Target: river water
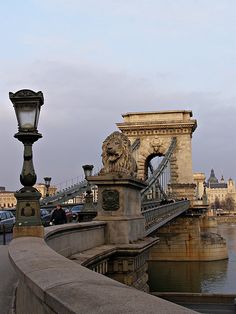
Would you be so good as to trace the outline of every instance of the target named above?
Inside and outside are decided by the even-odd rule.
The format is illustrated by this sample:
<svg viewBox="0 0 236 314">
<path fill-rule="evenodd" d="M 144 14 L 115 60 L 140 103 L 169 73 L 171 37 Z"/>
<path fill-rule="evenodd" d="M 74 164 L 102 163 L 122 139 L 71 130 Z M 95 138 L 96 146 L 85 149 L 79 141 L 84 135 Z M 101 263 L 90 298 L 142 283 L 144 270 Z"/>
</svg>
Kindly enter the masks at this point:
<svg viewBox="0 0 236 314">
<path fill-rule="evenodd" d="M 218 233 L 224 237 L 227 242 L 229 256 L 228 260 L 205 262 L 149 262 L 149 286 L 151 292 L 181 292 L 204 293 L 236 293 L 236 224 L 222 224 L 213 230 L 209 231 Z"/>
</svg>

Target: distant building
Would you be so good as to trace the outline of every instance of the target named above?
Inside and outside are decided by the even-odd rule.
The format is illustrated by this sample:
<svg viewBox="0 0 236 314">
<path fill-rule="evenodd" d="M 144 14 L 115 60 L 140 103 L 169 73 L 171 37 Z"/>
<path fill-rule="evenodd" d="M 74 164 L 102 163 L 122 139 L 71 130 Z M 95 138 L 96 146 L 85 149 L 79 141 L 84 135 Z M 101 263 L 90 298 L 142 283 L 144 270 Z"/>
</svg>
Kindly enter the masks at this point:
<svg viewBox="0 0 236 314">
<path fill-rule="evenodd" d="M 16 199 L 14 195 L 15 191 L 7 191 L 5 187 L 4 186 L 0 186 L 0 208 L 2 209 L 7 208 L 11 208 L 16 207 L 16 203 L 17 203 Z M 42 194 L 42 198 L 46 196 L 46 189 L 45 184 L 41 183 L 40 183 L 33 186 Z M 55 194 L 57 189 L 56 186 L 52 186 L 50 187 L 49 188 L 49 195 L 51 195 Z"/>
<path fill-rule="evenodd" d="M 41 193 L 42 197 L 45 197 L 46 195 L 47 190 L 45 184 L 43 183 L 38 183 L 33 186 Z M 58 187 L 51 185 L 53 186 L 50 186 L 48 191 L 49 195 L 53 195 L 56 194 L 57 188 Z"/>
<path fill-rule="evenodd" d="M 1 186 L 0 189 L 0 205 L 1 209 L 7 208 L 11 208 L 16 206 L 16 199 L 14 195 L 15 191 L 6 191 L 5 187 Z"/>
<path fill-rule="evenodd" d="M 225 201 L 226 197 L 231 197 L 235 202 L 236 205 L 236 192 L 235 181 L 231 178 L 230 177 L 226 183 L 223 176 L 222 175 L 220 180 L 219 181 L 215 175 L 214 170 L 215 169 L 211 169 L 210 176 L 206 183 L 205 180 L 206 178 L 204 173 L 194 173 L 194 182 L 196 185 L 196 197 L 197 199 L 201 199 L 203 195 L 204 188 L 204 184 L 205 186 L 206 193 L 209 204 L 214 204 L 214 203 L 217 197 L 220 202 Z"/>
<path fill-rule="evenodd" d="M 218 198 L 220 202 L 225 201 L 226 197 L 231 197 L 235 202 L 236 204 L 236 194 L 235 183 L 233 179 L 229 178 L 227 182 L 225 182 L 223 176 L 221 178 L 219 182 L 215 175 L 213 168 L 211 172 L 209 179 L 207 181 L 206 187 L 206 191 L 208 198 L 208 200 L 210 204 L 214 204 L 214 203 L 217 197 Z"/>
</svg>

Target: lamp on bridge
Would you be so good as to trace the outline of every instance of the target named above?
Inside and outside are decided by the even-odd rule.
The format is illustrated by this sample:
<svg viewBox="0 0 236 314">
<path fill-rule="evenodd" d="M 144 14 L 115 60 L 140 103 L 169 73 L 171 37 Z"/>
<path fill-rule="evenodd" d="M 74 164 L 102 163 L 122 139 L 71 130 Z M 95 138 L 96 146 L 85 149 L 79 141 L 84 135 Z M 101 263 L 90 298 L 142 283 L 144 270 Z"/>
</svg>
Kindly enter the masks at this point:
<svg viewBox="0 0 236 314">
<path fill-rule="evenodd" d="M 44 177 L 45 184 L 46 190 L 46 197 L 50 196 L 49 195 L 49 190 L 51 179 L 51 177 Z"/>
<path fill-rule="evenodd" d="M 84 171 L 85 179 L 87 179 L 87 177 L 92 175 L 92 171 L 94 166 L 92 165 L 84 165 L 82 166 Z"/>
<path fill-rule="evenodd" d="M 83 209 L 85 211 L 93 210 L 93 197 L 90 183 L 87 178 L 91 176 L 92 175 L 92 171 L 94 166 L 92 165 L 85 165 L 81 166 L 83 167 L 85 178 L 87 181 L 87 185 L 85 199 L 85 203 Z"/>
<path fill-rule="evenodd" d="M 202 197 L 203 205 L 208 205 L 208 200 L 206 190 L 207 184 L 204 180 L 203 184 L 203 188 L 204 188 Z"/>
<path fill-rule="evenodd" d="M 15 193 L 15 196 L 17 200 L 16 211 L 16 222 L 13 231 L 13 237 L 26 236 L 36 236 L 43 237 L 43 227 L 41 223 L 39 199 L 42 195 L 32 186 L 36 183 L 37 177 L 34 170 L 32 146 L 42 135 L 37 131 L 40 109 L 44 102 L 43 93 L 41 92 L 36 92 L 26 89 L 17 91 L 16 93 L 9 92 L 9 97 L 14 107 L 18 123 L 18 132 L 13 136 L 24 144 L 24 159 L 22 171 L 20 177 L 20 181 L 23 186 L 20 190 Z"/>
</svg>

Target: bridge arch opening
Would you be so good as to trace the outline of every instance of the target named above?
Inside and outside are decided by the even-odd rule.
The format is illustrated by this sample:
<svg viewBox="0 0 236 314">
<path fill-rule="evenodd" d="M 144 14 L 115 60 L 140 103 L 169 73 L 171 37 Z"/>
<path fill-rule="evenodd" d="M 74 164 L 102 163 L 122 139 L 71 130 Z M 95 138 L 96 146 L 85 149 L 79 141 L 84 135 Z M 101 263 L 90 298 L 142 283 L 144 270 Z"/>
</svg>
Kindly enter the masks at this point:
<svg viewBox="0 0 236 314">
<path fill-rule="evenodd" d="M 159 172 L 158 179 L 156 179 L 155 183 L 151 185 L 146 195 L 147 199 L 156 199 L 163 200 L 167 199 L 170 194 L 171 171 L 171 170 L 169 161 L 166 165 L 165 160 L 165 154 L 158 152 L 159 153 L 156 152 L 151 154 L 146 158 L 145 165 L 145 176 L 146 180 L 152 179 L 152 177 L 157 175 Z M 162 169 L 161 171 L 159 170 Z"/>
<path fill-rule="evenodd" d="M 145 176 L 145 180 L 146 180 L 152 176 L 153 172 L 157 169 L 164 157 L 164 155 L 160 153 L 153 153 L 148 156 L 145 162 L 145 171 L 144 169 Z"/>
</svg>

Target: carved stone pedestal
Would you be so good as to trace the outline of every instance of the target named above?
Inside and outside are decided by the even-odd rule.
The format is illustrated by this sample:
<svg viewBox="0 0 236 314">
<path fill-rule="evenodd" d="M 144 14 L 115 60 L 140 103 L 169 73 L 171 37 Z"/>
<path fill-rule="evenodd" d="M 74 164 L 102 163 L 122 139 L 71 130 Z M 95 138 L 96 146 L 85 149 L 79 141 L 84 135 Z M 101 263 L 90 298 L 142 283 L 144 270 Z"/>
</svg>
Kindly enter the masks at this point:
<svg viewBox="0 0 236 314">
<path fill-rule="evenodd" d="M 149 260 L 150 248 L 156 244 L 160 239 L 147 238 L 142 241 L 138 241 L 134 244 L 130 244 L 117 246 L 115 255 L 111 256 L 108 263 L 108 271 L 106 275 L 111 278 L 118 281 L 142 291 L 149 292 L 149 287 L 147 283 L 148 279 L 147 268 L 148 270 L 148 265 L 147 260 Z"/>
<path fill-rule="evenodd" d="M 144 238 L 145 222 L 143 215 L 141 213 L 141 199 L 140 192 L 146 185 L 141 181 L 129 176 L 118 174 L 105 174 L 107 175 L 94 176 L 88 178 L 89 182 L 98 186 L 98 202 L 97 207 L 98 211 L 96 220 L 107 222 L 106 232 L 105 236 L 107 244 L 124 244 L 131 243 L 140 239 Z"/>
<path fill-rule="evenodd" d="M 44 228 L 41 221 L 40 216 L 40 209 L 39 200 L 41 195 L 36 188 L 30 187 L 25 187 L 14 193 L 17 200 L 16 211 L 16 221 L 15 225 L 13 229 L 13 238 L 21 237 L 26 236 L 40 237 L 44 238 Z"/>
</svg>

